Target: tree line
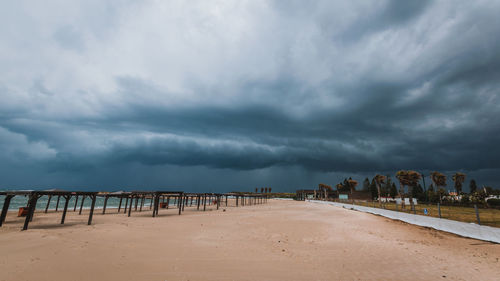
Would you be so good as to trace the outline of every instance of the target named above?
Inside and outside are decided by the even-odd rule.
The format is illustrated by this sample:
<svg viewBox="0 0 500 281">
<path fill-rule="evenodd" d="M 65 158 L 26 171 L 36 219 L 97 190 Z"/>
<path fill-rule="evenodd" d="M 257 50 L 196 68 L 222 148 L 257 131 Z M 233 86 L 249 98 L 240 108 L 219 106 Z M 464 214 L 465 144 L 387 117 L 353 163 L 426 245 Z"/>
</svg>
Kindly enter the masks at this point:
<svg viewBox="0 0 500 281">
<path fill-rule="evenodd" d="M 436 171 L 429 174 L 430 184 L 427 188 L 425 181 L 426 176 L 416 171 L 410 170 L 400 170 L 395 175 L 395 180 L 392 179 L 390 175 L 383 175 L 377 174 L 371 179 L 365 178 L 362 185 L 362 190 L 366 192 L 370 192 L 373 199 L 384 197 L 394 198 L 400 197 L 404 203 L 405 197 L 409 197 L 411 205 L 415 197 L 419 202 L 440 203 L 452 201 L 465 204 L 472 203 L 484 203 L 486 198 L 490 195 L 500 195 L 500 190 L 487 186 L 479 188 L 475 180 L 471 179 L 469 182 L 469 193 L 463 192 L 463 187 L 466 180 L 466 173 L 457 172 L 451 176 L 453 183 L 454 193 L 450 194 L 445 188 L 447 185 L 447 175 Z M 354 191 L 358 183 L 351 178 L 347 179 L 336 185 L 338 192 Z M 379 200 L 380 205 L 382 200 Z"/>
</svg>

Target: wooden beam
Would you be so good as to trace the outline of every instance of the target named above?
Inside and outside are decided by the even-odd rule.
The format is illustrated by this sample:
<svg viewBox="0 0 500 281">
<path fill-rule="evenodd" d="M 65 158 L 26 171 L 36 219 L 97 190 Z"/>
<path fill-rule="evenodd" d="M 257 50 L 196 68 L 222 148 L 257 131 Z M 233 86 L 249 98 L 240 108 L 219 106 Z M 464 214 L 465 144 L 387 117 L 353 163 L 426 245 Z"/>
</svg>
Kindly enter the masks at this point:
<svg viewBox="0 0 500 281">
<path fill-rule="evenodd" d="M 15 195 L 5 195 L 4 204 L 2 210 L 2 212 L 0 216 L 0 225 L 1 227 L 4 221 L 5 221 L 8 210 L 11 200 L 14 196 Z"/>
<path fill-rule="evenodd" d="M 29 222 L 32 221 L 32 220 L 36 206 L 36 203 L 38 199 L 38 195 L 34 194 L 30 195 L 30 198 L 28 202 L 28 214 L 27 214 L 23 228 L 23 230 L 27 230 L 28 228 Z"/>
<path fill-rule="evenodd" d="M 88 224 L 89 225 L 91 225 L 94 211 L 96 199 L 96 195 L 91 195 L 92 201 L 89 215 Z"/>
<path fill-rule="evenodd" d="M 109 197 L 110 196 L 106 195 L 104 201 L 102 214 L 105 214 L 107 203 L 107 202 L 109 198 Z"/>
<path fill-rule="evenodd" d="M 46 212 L 47 214 L 48 210 L 52 196 L 53 195 L 48 195 L 48 198 L 45 210 L 45 214 Z"/>
<path fill-rule="evenodd" d="M 145 195 L 142 195 L 141 198 L 140 208 L 140 212 L 142 212 L 142 207 L 143 209 Z"/>
<path fill-rule="evenodd" d="M 58 210 L 59 203 L 60 199 L 60 195 L 58 195 L 57 200 L 55 211 L 57 212 Z"/>
<path fill-rule="evenodd" d="M 79 195 L 76 195 L 75 203 L 74 206 L 74 210 L 72 211 L 76 211 L 76 209 L 78 201 Z"/>
<path fill-rule="evenodd" d="M 128 211 L 128 217 L 130 217 L 131 213 L 131 211 L 133 203 L 134 195 L 131 195 L 130 201 L 130 205 Z"/>
<path fill-rule="evenodd" d="M 181 198 L 180 203 L 181 205 L 179 206 L 179 210 L 178 214 L 181 215 L 182 210 L 183 212 L 184 204 L 185 199 L 184 201 L 184 195 L 182 194 L 179 196 L 181 197 L 180 200 Z"/>
<path fill-rule="evenodd" d="M 66 215 L 69 202 L 69 201 L 71 197 L 72 196 L 64 196 L 65 200 L 65 202 L 62 216 L 61 220 L 61 224 L 64 224 L 65 219 Z"/>
<path fill-rule="evenodd" d="M 124 209 L 124 214 L 126 214 L 128 205 L 129 196 L 127 195 Z"/>
<path fill-rule="evenodd" d="M 197 209 L 198 211 L 200 207 L 200 203 L 201 195 L 197 195 Z"/>
<path fill-rule="evenodd" d="M 123 197 L 121 195 L 120 198 L 119 203 L 118 214 L 120 212 L 122 204 Z"/>
<path fill-rule="evenodd" d="M 81 206 L 80 207 L 79 211 L 79 215 L 81 215 L 84 203 L 86 196 L 87 195 L 83 195 L 82 198 Z"/>
<path fill-rule="evenodd" d="M 207 197 L 205 193 L 204 197 L 204 201 L 203 199 L 204 204 L 203 211 L 206 211 L 206 201 Z"/>
</svg>

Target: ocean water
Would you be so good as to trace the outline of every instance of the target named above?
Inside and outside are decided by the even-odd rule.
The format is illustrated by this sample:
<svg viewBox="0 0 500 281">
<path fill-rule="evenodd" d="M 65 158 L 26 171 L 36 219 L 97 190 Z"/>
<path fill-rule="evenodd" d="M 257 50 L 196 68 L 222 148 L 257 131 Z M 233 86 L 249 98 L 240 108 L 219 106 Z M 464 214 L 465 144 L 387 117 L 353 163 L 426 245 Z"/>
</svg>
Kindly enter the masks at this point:
<svg viewBox="0 0 500 281">
<path fill-rule="evenodd" d="M 26 207 L 28 203 L 28 197 L 22 196 L 16 196 L 12 198 L 9 206 L 9 210 L 17 210 L 21 207 Z M 45 210 L 48 198 L 48 196 L 42 196 L 37 202 L 36 210 Z M 109 197 L 106 208 L 118 208 L 120 199 Z M 98 197 L 96 198 L 95 209 L 102 209 L 104 205 L 104 197 Z M 49 210 L 55 210 L 57 202 L 57 196 L 53 196 L 50 202 L 49 206 Z M 68 206 L 68 210 L 73 210 L 75 205 L 76 198 L 72 197 L 69 202 Z M 83 208 L 87 209 L 91 207 L 91 199 L 87 197 L 84 202 Z M 65 198 L 61 197 L 59 203 L 58 210 L 63 210 L 65 202 Z M 144 208 L 148 209 L 150 204 L 151 200 L 146 198 L 144 201 Z M 76 209 L 79 210 L 82 200 L 82 196 L 79 196 Z M 3 207 L 5 196 L 0 196 L 0 209 Z M 170 206 L 175 204 L 173 199 L 170 200 Z M 125 197 L 122 202 L 122 209 L 125 205 Z M 140 205 L 141 199 L 139 199 L 138 208 Z M 134 201 L 133 206 L 136 205 Z"/>
</svg>

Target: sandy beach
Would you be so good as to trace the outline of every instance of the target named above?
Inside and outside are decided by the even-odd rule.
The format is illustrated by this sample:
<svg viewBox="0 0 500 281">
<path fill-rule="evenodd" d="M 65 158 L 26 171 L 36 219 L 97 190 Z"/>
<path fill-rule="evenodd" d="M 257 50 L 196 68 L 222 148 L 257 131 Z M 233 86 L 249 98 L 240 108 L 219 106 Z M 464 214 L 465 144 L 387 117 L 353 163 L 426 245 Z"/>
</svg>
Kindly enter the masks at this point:
<svg viewBox="0 0 500 281">
<path fill-rule="evenodd" d="M 58 225 L 61 213 L 37 213 L 28 231 L 20 231 L 22 219 L 9 212 L 6 223 L 0 230 L 0 280 L 439 280 L 497 280 L 500 275 L 500 245 L 461 237 L 368 214 L 329 206 L 305 202 L 270 200 L 268 204 L 235 208 L 231 207 L 203 212 L 188 207 L 183 215 L 178 216 L 175 210 L 161 210 L 158 218 L 151 218 L 151 212 L 134 212 L 130 218 L 111 209 L 105 216 L 97 210 L 92 227 L 85 224 L 87 216 L 69 212 L 65 226 Z"/>
</svg>

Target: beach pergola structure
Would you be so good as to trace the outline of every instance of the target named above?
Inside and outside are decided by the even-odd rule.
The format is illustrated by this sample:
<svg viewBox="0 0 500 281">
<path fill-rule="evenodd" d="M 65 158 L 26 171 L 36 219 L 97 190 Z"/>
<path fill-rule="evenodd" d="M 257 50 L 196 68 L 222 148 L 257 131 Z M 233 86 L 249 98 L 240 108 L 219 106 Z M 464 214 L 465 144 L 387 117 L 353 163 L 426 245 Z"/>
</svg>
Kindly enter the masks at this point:
<svg viewBox="0 0 500 281">
<path fill-rule="evenodd" d="M 226 206 L 227 204 L 227 198 L 230 196 L 235 198 L 236 200 L 236 207 L 240 206 L 251 205 L 259 204 L 267 202 L 268 194 L 257 193 L 245 192 L 232 192 L 228 193 L 225 193 L 221 195 L 226 196 Z"/>
<path fill-rule="evenodd" d="M 166 196 L 168 199 L 173 197 L 173 198 L 177 199 L 177 206 L 179 210 L 178 214 L 181 215 L 181 214 L 183 207 L 184 199 L 183 201 L 184 196 L 184 192 L 182 191 L 153 191 L 151 193 L 153 200 L 153 211 L 152 216 L 154 217 L 158 215 L 159 207 L 160 203 L 160 199 L 164 199 Z M 133 197 L 135 195 L 131 195 L 133 199 Z M 168 201 L 167 204 L 168 206 Z"/>
<path fill-rule="evenodd" d="M 199 209 L 200 211 L 201 206 L 203 206 L 203 211 L 206 211 L 206 206 L 209 205 L 217 205 L 217 210 L 220 207 L 222 194 L 218 193 L 185 193 L 184 195 L 182 204 L 181 205 L 183 211 L 186 205 L 191 206 L 192 206 L 194 199 L 198 211 Z"/>
<path fill-rule="evenodd" d="M 121 211 L 123 199 L 125 199 L 125 206 L 124 208 L 126 213 L 126 208 L 128 205 L 128 201 L 130 193 L 131 192 L 119 191 L 115 191 L 117 192 L 113 192 L 105 193 L 101 192 L 96 196 L 103 197 L 104 197 L 103 211 L 102 214 L 105 214 L 107 205 L 109 198 L 119 198 L 119 204 L 117 212 Z"/>
<path fill-rule="evenodd" d="M 32 190 L 28 190 L 8 191 L 0 192 L 0 195 L 5 195 L 4 203 L 0 217 L 0 227 L 5 220 L 11 200 L 16 196 L 28 196 L 28 212 L 24 223 L 23 230 L 27 230 L 30 222 L 33 220 L 35 210 L 38 199 L 43 196 L 47 196 L 50 198 L 57 196 L 58 200 L 62 197 L 65 201 L 61 220 L 61 224 L 64 224 L 68 207 L 69 202 L 72 196 L 77 196 L 88 197 L 92 200 L 89 215 L 88 221 L 88 225 L 91 225 L 92 221 L 95 204 L 96 200 L 97 192 L 87 192 L 77 191 L 73 192 L 69 191 L 59 190 L 51 189 L 53 190 L 44 190 L 38 191 Z M 82 201 L 82 206 L 80 209 L 80 215 L 81 213 L 81 209 L 83 206 L 83 199 Z M 47 209 L 48 207 L 44 208 Z"/>
</svg>

